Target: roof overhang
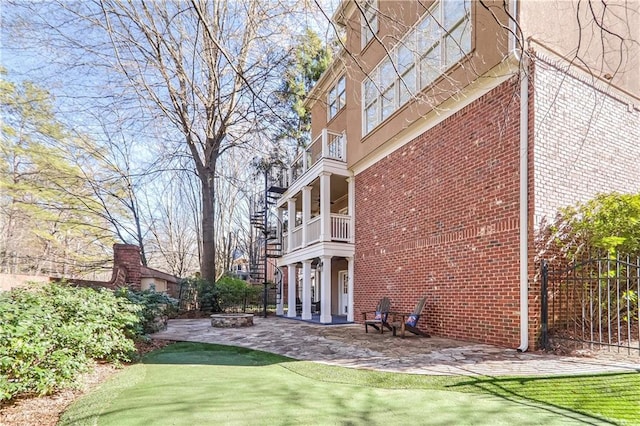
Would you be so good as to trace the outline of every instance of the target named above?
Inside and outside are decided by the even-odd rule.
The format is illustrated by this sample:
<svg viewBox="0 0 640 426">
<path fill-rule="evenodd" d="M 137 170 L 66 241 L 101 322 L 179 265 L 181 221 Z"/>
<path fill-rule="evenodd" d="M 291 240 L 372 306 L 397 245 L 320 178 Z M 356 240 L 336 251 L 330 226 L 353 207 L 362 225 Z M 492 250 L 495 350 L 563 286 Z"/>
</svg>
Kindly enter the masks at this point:
<svg viewBox="0 0 640 426">
<path fill-rule="evenodd" d="M 166 273 L 144 266 L 140 267 L 141 278 L 156 278 L 164 280 L 168 282 L 177 283 L 178 279 L 174 276 L 170 274 Z"/>
<path fill-rule="evenodd" d="M 336 10 L 332 16 L 332 21 L 338 25 L 345 26 L 347 18 L 351 15 L 356 7 L 354 0 L 342 0 L 336 9 Z"/>
</svg>

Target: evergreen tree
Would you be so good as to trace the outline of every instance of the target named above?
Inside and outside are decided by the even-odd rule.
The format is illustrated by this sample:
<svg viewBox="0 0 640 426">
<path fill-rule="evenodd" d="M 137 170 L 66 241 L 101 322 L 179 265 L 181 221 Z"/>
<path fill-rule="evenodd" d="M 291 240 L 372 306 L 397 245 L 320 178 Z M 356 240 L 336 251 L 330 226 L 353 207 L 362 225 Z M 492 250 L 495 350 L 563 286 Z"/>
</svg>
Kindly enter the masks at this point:
<svg viewBox="0 0 640 426">
<path fill-rule="evenodd" d="M 281 93 L 281 99 L 289 113 L 288 120 L 279 138 L 295 142 L 298 149 L 306 146 L 309 142 L 309 136 L 311 128 L 311 122 L 310 111 L 306 110 L 304 103 L 309 93 L 319 78 L 329 65 L 332 59 L 332 51 L 313 29 L 307 28 L 301 36 L 298 44 L 295 48 L 284 76 L 283 87 Z"/>
<path fill-rule="evenodd" d="M 0 112 L 3 118 L 0 130 L 0 211 L 0 271 L 36 274 L 43 273 L 73 274 L 78 269 L 85 269 L 90 265 L 103 263 L 111 257 L 112 232 L 107 222 L 98 214 L 102 208 L 86 181 L 86 176 L 95 169 L 95 161 L 86 154 L 88 141 L 74 136 L 55 116 L 51 97 L 48 92 L 31 82 L 13 83 L 5 79 L 6 71 L 0 69 Z"/>
</svg>

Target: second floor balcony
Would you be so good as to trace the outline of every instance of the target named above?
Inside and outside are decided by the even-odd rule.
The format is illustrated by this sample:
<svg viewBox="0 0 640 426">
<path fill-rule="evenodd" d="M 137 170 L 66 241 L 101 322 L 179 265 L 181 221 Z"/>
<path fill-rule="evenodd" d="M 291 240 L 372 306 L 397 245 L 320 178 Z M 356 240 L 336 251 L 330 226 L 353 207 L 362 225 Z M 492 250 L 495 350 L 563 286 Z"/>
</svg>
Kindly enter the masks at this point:
<svg viewBox="0 0 640 426">
<path fill-rule="evenodd" d="M 303 224 L 299 225 L 293 229 L 291 239 L 289 239 L 289 232 L 283 233 L 283 245 L 284 253 L 288 253 L 293 251 L 322 241 L 323 239 L 321 228 L 321 216 L 315 216 L 306 225 L 306 229 Z M 330 213 L 330 233 L 326 239 L 327 241 L 338 242 L 352 242 L 352 223 L 350 215 Z M 291 240 L 291 246 L 288 245 Z"/>
</svg>

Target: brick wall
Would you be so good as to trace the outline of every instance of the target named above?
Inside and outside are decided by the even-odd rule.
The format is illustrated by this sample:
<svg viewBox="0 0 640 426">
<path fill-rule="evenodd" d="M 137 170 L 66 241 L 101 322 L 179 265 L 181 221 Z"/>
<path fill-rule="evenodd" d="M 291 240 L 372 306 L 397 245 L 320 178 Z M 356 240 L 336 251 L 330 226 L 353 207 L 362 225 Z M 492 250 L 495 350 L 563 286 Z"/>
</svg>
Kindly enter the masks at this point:
<svg viewBox="0 0 640 426">
<path fill-rule="evenodd" d="M 141 282 L 141 265 L 142 267 L 140 249 L 137 245 L 121 244 L 114 244 L 114 266 L 125 269 L 126 285 L 132 289 L 140 290 Z"/>
<path fill-rule="evenodd" d="M 0 292 L 5 291 L 9 291 L 15 288 L 27 287 L 31 283 L 39 283 L 48 282 L 49 278 L 45 276 L 32 275 L 12 274 L 0 274 Z"/>
<path fill-rule="evenodd" d="M 535 61 L 534 82 L 534 97 L 535 117 L 533 121 L 533 146 L 530 150 L 530 162 L 533 167 L 534 182 L 530 180 L 530 195 L 533 199 L 532 223 L 536 232 L 545 219 L 553 219 L 559 208 L 585 201 L 599 193 L 616 191 L 624 193 L 637 193 L 640 188 L 640 102 L 615 91 L 574 69 L 567 73 L 567 64 L 539 54 Z M 539 317 L 540 305 L 538 295 L 540 291 L 539 262 L 533 265 L 534 252 L 530 258 L 530 276 L 535 275 L 536 280 L 531 280 L 530 293 L 530 335 L 534 339 L 539 328 Z M 554 257 L 553 253 L 547 253 L 543 256 L 547 259 Z"/>
<path fill-rule="evenodd" d="M 519 344 L 519 263 L 518 204 L 519 86 L 514 78 L 503 84 L 464 109 L 356 176 L 355 320 L 361 319 L 360 312 L 373 309 L 381 297 L 389 296 L 394 311 L 411 311 L 420 297 L 426 294 L 427 302 L 419 326 L 436 335 L 513 346 Z"/>
<path fill-rule="evenodd" d="M 640 189 L 640 102 L 635 99 L 635 105 L 622 95 L 613 92 L 578 73 L 568 74 L 552 65 L 554 61 L 547 58 L 541 58 L 536 61 L 535 82 L 535 147 L 534 151 L 535 171 L 535 223 L 537 227 L 544 217 L 553 219 L 558 208 L 588 200 L 598 193 L 616 191 L 626 193 L 637 193 Z"/>
</svg>

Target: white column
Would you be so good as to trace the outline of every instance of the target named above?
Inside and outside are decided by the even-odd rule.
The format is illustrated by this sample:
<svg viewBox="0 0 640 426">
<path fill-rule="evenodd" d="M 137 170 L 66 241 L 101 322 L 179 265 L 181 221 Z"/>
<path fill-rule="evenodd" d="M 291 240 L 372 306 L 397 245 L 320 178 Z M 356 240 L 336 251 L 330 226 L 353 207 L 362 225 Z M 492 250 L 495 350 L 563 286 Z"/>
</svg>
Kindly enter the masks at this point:
<svg viewBox="0 0 640 426">
<path fill-rule="evenodd" d="M 296 317 L 296 290 L 297 272 L 297 268 L 296 264 L 287 264 L 288 278 L 288 310 L 287 317 Z"/>
<path fill-rule="evenodd" d="M 331 280 L 332 276 L 331 260 L 332 256 L 321 256 L 320 259 L 322 263 L 321 282 L 321 306 L 320 323 L 332 323 L 332 314 L 331 310 L 332 304 L 332 284 Z"/>
<path fill-rule="evenodd" d="M 284 305 L 283 282 L 283 278 L 281 270 L 277 269 L 275 270 L 276 276 L 276 285 L 278 286 L 277 291 L 280 297 L 277 299 L 276 310 L 276 316 L 284 316 Z"/>
<path fill-rule="evenodd" d="M 348 184 L 348 214 L 350 215 L 349 230 L 349 242 L 354 244 L 355 238 L 355 177 L 350 177 L 346 179 Z M 352 276 L 350 273 L 350 278 Z"/>
<path fill-rule="evenodd" d="M 347 257 L 348 267 L 348 300 L 347 321 L 354 322 L 354 257 Z"/>
<path fill-rule="evenodd" d="M 320 210 L 321 222 L 320 241 L 331 241 L 331 219 L 330 215 L 331 211 L 330 200 L 330 179 L 331 173 L 324 172 L 320 174 Z"/>
<path fill-rule="evenodd" d="M 311 213 L 311 193 L 312 187 L 308 186 L 302 187 L 302 247 L 306 247 L 308 243 L 309 239 L 308 228 L 308 223 L 310 219 Z"/>
<path fill-rule="evenodd" d="M 311 260 L 304 260 L 302 269 L 303 273 L 302 298 L 302 319 L 308 320 L 312 318 L 311 309 Z"/>
<path fill-rule="evenodd" d="M 287 253 L 291 252 L 293 248 L 293 231 L 295 227 L 296 217 L 296 206 L 295 208 L 296 198 L 290 198 L 287 200 L 288 214 L 288 218 Z"/>
</svg>

